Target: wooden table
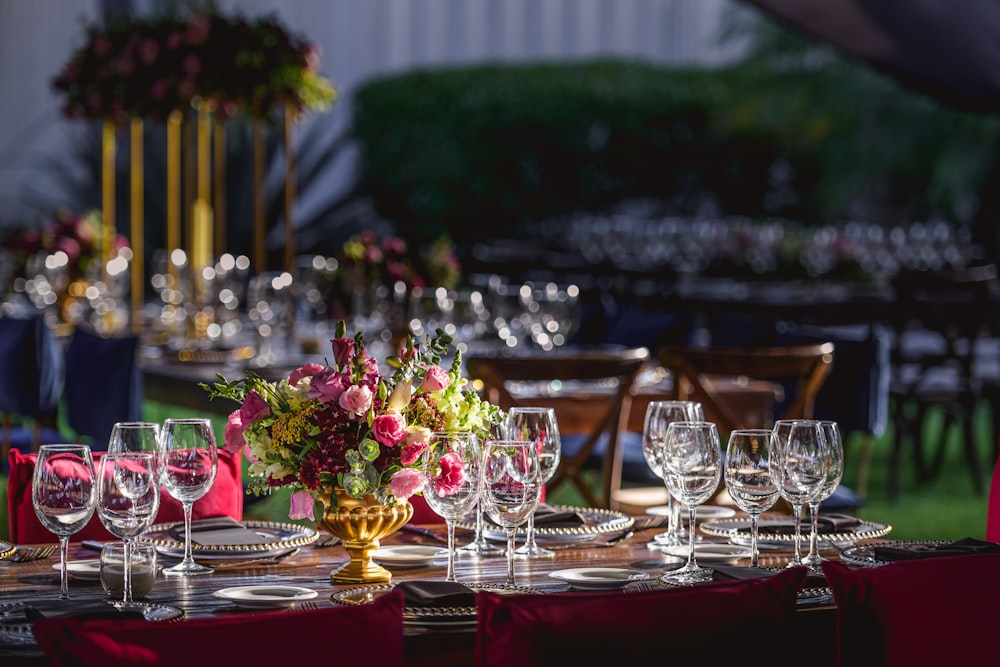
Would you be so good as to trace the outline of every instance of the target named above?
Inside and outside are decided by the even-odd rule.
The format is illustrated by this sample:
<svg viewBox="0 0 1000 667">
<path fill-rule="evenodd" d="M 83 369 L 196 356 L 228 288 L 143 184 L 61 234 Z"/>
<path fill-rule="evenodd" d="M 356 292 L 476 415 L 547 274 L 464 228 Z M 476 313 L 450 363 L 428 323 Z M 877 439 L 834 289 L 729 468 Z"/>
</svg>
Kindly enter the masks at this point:
<svg viewBox="0 0 1000 667">
<path fill-rule="evenodd" d="M 330 572 L 348 559 L 341 546 L 324 547 L 305 546 L 296 554 L 276 564 L 247 566 L 219 571 L 211 575 L 188 578 L 158 577 L 148 601 L 182 608 L 188 618 L 225 614 L 252 614 L 256 611 L 239 609 L 229 602 L 213 596 L 213 592 L 226 587 L 256 584 L 282 584 L 309 587 L 320 593 L 314 601 L 320 606 L 332 605 L 331 595 L 353 586 L 335 586 L 330 583 Z M 586 566 L 631 567 L 648 571 L 651 583 L 668 568 L 666 557 L 661 551 L 648 548 L 647 543 L 664 528 L 650 528 L 636 533 L 630 539 L 610 547 L 582 546 L 559 550 L 554 559 L 518 560 L 515 565 L 518 584 L 546 593 L 569 591 L 568 585 L 549 577 L 549 573 L 559 569 Z M 408 626 L 406 632 L 406 665 L 472 665 L 476 629 L 471 625 L 448 629 Z M 0 562 L 0 603 L 57 598 L 59 585 L 58 572 L 51 567 L 58 560 L 51 558 L 29 563 Z M 802 606 L 803 635 L 830 648 L 813 653 L 833 660 L 834 612 L 831 603 Z M 461 556 L 456 561 L 456 575 L 462 583 L 502 583 L 506 575 L 506 558 Z M 0 645 L 0 661 L 5 666 L 47 664 L 44 657 L 35 647 L 16 648 Z M 394 582 L 413 580 L 444 580 L 444 563 L 419 568 L 395 569 Z M 76 599 L 96 599 L 105 597 L 99 582 L 70 580 L 70 596 Z M 383 544 L 417 543 L 439 545 L 433 538 L 402 531 L 384 540 Z M 768 551 L 762 554 L 761 565 L 782 566 L 791 555 L 787 552 Z M 73 543 L 70 555 L 71 560 L 97 558 L 97 552 Z M 468 532 L 459 531 L 459 545 L 472 538 Z M 736 559 L 733 564 L 746 564 L 746 559 Z M 439 532 L 443 534 L 443 526 L 431 526 Z M 621 594 L 640 594 L 627 589 Z"/>
</svg>

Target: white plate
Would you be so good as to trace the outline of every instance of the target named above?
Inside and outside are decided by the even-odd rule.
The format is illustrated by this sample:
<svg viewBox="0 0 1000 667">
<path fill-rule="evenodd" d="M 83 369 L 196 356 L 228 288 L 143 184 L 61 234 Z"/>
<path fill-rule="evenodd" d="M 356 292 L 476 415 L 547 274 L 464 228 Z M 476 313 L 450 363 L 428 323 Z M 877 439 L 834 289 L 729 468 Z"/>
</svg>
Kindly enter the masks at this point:
<svg viewBox="0 0 1000 667">
<path fill-rule="evenodd" d="M 396 567 L 419 567 L 429 565 L 435 560 L 447 557 L 448 550 L 433 546 L 409 544 L 407 545 L 393 545 L 381 547 L 372 554 L 373 559 L 384 565 Z"/>
<path fill-rule="evenodd" d="M 696 520 L 703 520 L 729 518 L 736 515 L 736 510 L 729 507 L 713 505 L 699 505 L 696 510 Z M 669 516 L 669 505 L 661 505 L 647 508 L 646 514 L 657 516 Z M 682 508 L 681 515 L 682 520 L 686 521 L 688 516 L 686 510 Z"/>
<path fill-rule="evenodd" d="M 214 592 L 214 596 L 228 600 L 242 607 L 255 608 L 287 607 L 299 602 L 312 599 L 318 596 L 317 591 L 307 588 L 276 585 L 254 585 L 227 588 Z"/>
<path fill-rule="evenodd" d="M 67 562 L 67 571 L 76 578 L 82 580 L 100 580 L 100 559 L 91 559 L 89 560 L 71 561 Z M 61 566 L 58 562 L 50 566 L 55 570 L 60 570 Z"/>
<path fill-rule="evenodd" d="M 704 543 L 695 545 L 695 558 L 699 561 L 728 560 L 736 558 L 748 558 L 751 554 L 751 548 L 739 545 Z M 688 545 L 677 545 L 660 547 L 664 552 L 674 556 L 688 558 Z"/>
<path fill-rule="evenodd" d="M 607 590 L 621 588 L 630 583 L 648 579 L 648 575 L 645 571 L 623 568 L 592 567 L 594 568 L 575 568 L 560 570 L 550 573 L 549 576 L 567 583 L 572 587 L 583 590 Z"/>
</svg>

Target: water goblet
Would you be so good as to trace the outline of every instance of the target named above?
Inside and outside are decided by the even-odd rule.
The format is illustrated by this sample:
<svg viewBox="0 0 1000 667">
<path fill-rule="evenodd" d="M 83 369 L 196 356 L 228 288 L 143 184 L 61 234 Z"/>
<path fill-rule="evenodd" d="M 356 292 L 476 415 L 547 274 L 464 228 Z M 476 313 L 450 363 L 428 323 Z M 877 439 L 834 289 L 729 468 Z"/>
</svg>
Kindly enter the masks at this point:
<svg viewBox="0 0 1000 667">
<path fill-rule="evenodd" d="M 819 512 L 821 502 L 826 500 L 839 485 L 843 475 L 844 461 L 843 445 L 838 423 L 834 421 L 820 421 L 819 425 L 824 437 L 825 455 L 828 467 L 825 482 L 813 499 L 808 502 L 810 513 L 810 538 L 808 555 L 802 559 L 802 563 L 813 569 L 819 568 L 824 559 L 818 554 Z"/>
<path fill-rule="evenodd" d="M 132 560 L 135 538 L 152 524 L 159 508 L 159 492 L 157 454 L 150 451 L 109 451 L 102 456 L 98 467 L 97 484 L 97 513 L 104 528 L 123 541 L 123 597 L 115 606 L 120 609 L 133 607 Z"/>
<path fill-rule="evenodd" d="M 191 522 L 194 502 L 204 496 L 213 484 L 217 470 L 217 447 L 210 421 L 202 418 L 172 419 L 165 420 L 161 434 L 159 452 L 161 471 L 161 482 L 171 496 L 182 503 L 184 518 L 184 556 L 181 562 L 162 571 L 167 576 L 187 576 L 213 573 L 213 569 L 194 562 L 192 555 Z"/>
<path fill-rule="evenodd" d="M 778 487 L 770 472 L 771 431 L 764 429 L 737 429 L 730 433 L 726 451 L 724 478 L 727 490 L 734 503 L 749 516 L 751 529 L 751 556 L 750 567 L 759 568 L 758 551 L 759 516 L 762 512 L 771 508 L 778 499 Z"/>
<path fill-rule="evenodd" d="M 480 451 L 478 439 L 473 434 L 466 432 L 441 432 L 432 434 L 429 448 L 425 454 L 422 468 L 426 482 L 423 495 L 431 509 L 445 519 L 447 527 L 448 555 L 446 581 L 457 582 L 454 569 L 455 553 L 455 521 L 467 515 L 477 503 L 479 497 L 480 475 Z"/>
<path fill-rule="evenodd" d="M 485 443 L 482 467 L 482 496 L 485 510 L 494 522 L 505 529 L 507 537 L 507 568 L 506 585 L 515 586 L 514 558 L 515 554 L 515 529 L 529 519 L 538 505 L 542 484 L 537 449 L 533 442 L 512 440 L 490 440 Z"/>
<path fill-rule="evenodd" d="M 94 465 L 90 446 L 78 444 L 50 444 L 40 446 L 32 479 L 32 502 L 35 513 L 42 525 L 58 537 L 60 548 L 60 599 L 69 599 L 67 569 L 69 536 L 83 528 L 91 518 L 95 510 L 97 495 Z"/>
<path fill-rule="evenodd" d="M 538 455 L 541 483 L 545 484 L 554 476 L 559 464 L 561 453 L 560 438 L 554 409 L 542 407 L 514 407 L 509 410 L 505 425 L 505 438 L 534 442 Z M 528 518 L 525 543 L 514 551 L 516 555 L 528 558 L 548 558 L 556 556 L 554 551 L 540 547 L 536 542 L 534 511 Z"/>
<path fill-rule="evenodd" d="M 687 507 L 689 516 L 688 539 L 688 559 L 686 564 L 679 569 L 665 573 L 659 578 L 665 583 L 692 584 L 711 580 L 713 573 L 711 569 L 698 566 L 695 555 L 696 515 L 697 506 L 709 499 L 718 487 L 722 474 L 722 453 L 716 424 L 709 422 L 680 421 L 671 423 L 667 430 L 664 446 L 663 467 L 667 487 L 672 496 Z"/>
<path fill-rule="evenodd" d="M 827 464 L 823 456 L 823 437 L 818 422 L 814 420 L 778 420 L 772 432 L 771 472 L 778 483 L 779 495 L 792 506 L 795 526 L 794 533 L 794 554 L 787 567 L 802 566 L 801 543 L 801 525 L 802 507 L 818 493 L 826 478 Z"/>
<path fill-rule="evenodd" d="M 158 449 L 160 433 L 160 427 L 159 423 L 137 421 L 135 422 L 117 422 L 113 425 L 109 441 L 107 452 L 146 451 L 156 453 Z"/>
<path fill-rule="evenodd" d="M 642 449 L 647 464 L 656 476 L 663 480 L 663 445 L 669 424 L 675 421 L 704 421 L 701 403 L 690 401 L 672 401 L 650 401 L 645 414 L 642 441 Z M 669 522 L 667 531 L 654 537 L 654 543 L 669 546 L 679 546 L 682 542 L 682 531 L 680 527 L 680 504 L 674 501 L 672 496 L 668 494 L 668 516 Z"/>
</svg>

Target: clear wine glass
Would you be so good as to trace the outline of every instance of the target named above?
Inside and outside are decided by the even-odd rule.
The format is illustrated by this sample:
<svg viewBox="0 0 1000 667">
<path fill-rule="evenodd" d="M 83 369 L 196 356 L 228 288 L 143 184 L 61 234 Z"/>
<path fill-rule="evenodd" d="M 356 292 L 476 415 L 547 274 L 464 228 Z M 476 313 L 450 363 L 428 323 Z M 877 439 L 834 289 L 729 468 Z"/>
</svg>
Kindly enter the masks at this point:
<svg viewBox="0 0 1000 667">
<path fill-rule="evenodd" d="M 801 523 L 802 507 L 816 495 L 825 481 L 827 464 L 823 454 L 823 436 L 818 422 L 814 420 L 778 420 L 772 432 L 772 474 L 778 482 L 779 495 L 792 506 L 795 525 L 794 536 L 794 554 L 787 567 L 802 566 L 801 545 Z"/>
<path fill-rule="evenodd" d="M 770 472 L 771 431 L 764 429 L 738 429 L 731 432 L 726 451 L 724 474 L 726 488 L 734 503 L 749 516 L 751 527 L 751 556 L 750 567 L 755 568 L 759 567 L 758 540 L 760 514 L 773 506 L 778 498 L 778 487 Z"/>
<path fill-rule="evenodd" d="M 701 403 L 692 401 L 671 401 L 651 401 L 648 405 L 645 415 L 642 442 L 642 448 L 645 459 L 652 472 L 663 481 L 663 446 L 668 426 L 674 421 L 705 421 Z M 673 497 L 668 493 L 668 531 L 654 536 L 654 542 L 659 545 L 676 546 L 682 544 L 682 531 L 680 527 L 680 503 L 674 502 Z"/>
<path fill-rule="evenodd" d="M 473 541 L 458 549 L 458 553 L 480 556 L 499 556 L 505 553 L 503 549 L 495 545 L 486 539 L 484 529 L 484 513 L 482 493 L 481 492 L 475 508 L 475 527 Z M 503 437 L 503 426 L 495 424 L 491 429 L 491 439 Z M 482 450 L 481 458 L 486 451 Z"/>
<path fill-rule="evenodd" d="M 58 537 L 60 548 L 60 599 L 69 599 L 67 569 L 69 536 L 83 528 L 93 515 L 96 506 L 97 494 L 94 465 L 90 446 L 78 444 L 50 444 L 40 446 L 32 479 L 32 501 L 35 514 L 41 523 Z"/>
<path fill-rule="evenodd" d="M 133 607 L 132 571 L 134 539 L 152 524 L 159 508 L 159 495 L 157 453 L 149 451 L 109 451 L 101 457 L 98 469 L 97 513 L 104 527 L 123 541 L 123 598 L 115 607 L 122 608 Z"/>
<path fill-rule="evenodd" d="M 214 481 L 217 469 L 217 447 L 210 420 L 201 418 L 167 419 L 162 430 L 159 449 L 161 470 L 161 482 L 171 496 L 181 502 L 184 514 L 184 556 L 181 562 L 162 571 L 167 576 L 188 576 L 213 573 L 212 569 L 195 562 L 192 556 L 191 527 L 193 504 L 208 492 Z"/>
<path fill-rule="evenodd" d="M 560 437 L 554 409 L 543 407 L 512 407 L 509 412 L 505 424 L 505 438 L 513 440 L 520 440 L 534 442 L 536 447 L 542 484 L 547 483 L 554 475 L 559 465 L 561 453 Z M 540 547 L 536 542 L 534 511 L 528 519 L 525 543 L 514 551 L 516 555 L 528 558 L 550 558 L 556 556 L 554 551 Z"/>
<path fill-rule="evenodd" d="M 688 535 L 688 559 L 686 564 L 679 569 L 665 573 L 660 579 L 665 583 L 692 584 L 711 580 L 713 570 L 698 566 L 695 555 L 696 515 L 697 506 L 709 499 L 718 487 L 722 474 L 723 465 L 719 434 L 716 425 L 710 422 L 681 421 L 671 423 L 668 428 L 664 444 L 663 467 L 667 488 L 675 499 L 687 506 L 689 518 Z"/>
<path fill-rule="evenodd" d="M 824 483 L 815 497 L 808 504 L 810 512 L 810 538 L 808 555 L 802 559 L 802 563 L 813 569 L 819 568 L 824 559 L 818 554 L 819 512 L 821 503 L 828 499 L 841 482 L 844 466 L 844 456 L 843 445 L 838 423 L 834 421 L 820 421 L 819 425 L 824 438 L 825 452 L 825 457 L 827 461 L 827 474 Z"/>
<path fill-rule="evenodd" d="M 512 440 L 490 440 L 485 443 L 482 470 L 482 493 L 484 508 L 494 522 L 505 529 L 507 537 L 507 570 L 506 585 L 515 586 L 514 560 L 516 528 L 526 522 L 536 509 L 539 502 L 542 484 L 537 448 L 533 442 Z"/>
<path fill-rule="evenodd" d="M 448 555 L 446 581 L 457 582 L 454 569 L 455 553 L 455 522 L 468 514 L 475 506 L 479 498 L 480 476 L 480 449 L 478 440 L 473 434 L 466 432 L 441 432 L 432 434 L 430 447 L 425 454 L 423 469 L 426 480 L 423 496 L 432 510 L 445 519 L 447 527 Z"/>
<path fill-rule="evenodd" d="M 156 453 L 159 447 L 160 427 L 159 423 L 137 421 L 135 422 L 118 422 L 113 425 L 109 441 L 107 452 L 130 452 L 147 451 Z"/>
</svg>

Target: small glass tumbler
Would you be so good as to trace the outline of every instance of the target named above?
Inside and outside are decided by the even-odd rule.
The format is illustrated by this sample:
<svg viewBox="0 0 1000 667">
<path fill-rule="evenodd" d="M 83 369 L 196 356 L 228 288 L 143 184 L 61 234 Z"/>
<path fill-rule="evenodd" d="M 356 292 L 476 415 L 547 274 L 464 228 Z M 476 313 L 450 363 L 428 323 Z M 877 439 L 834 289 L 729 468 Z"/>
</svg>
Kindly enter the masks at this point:
<svg viewBox="0 0 1000 667">
<path fill-rule="evenodd" d="M 125 555 L 124 542 L 107 542 L 102 548 L 100 558 L 100 580 L 104 589 L 112 599 L 121 600 L 124 591 Z M 156 575 L 156 550 L 152 544 L 137 543 L 132 545 L 132 554 L 130 570 L 133 598 L 138 599 L 146 597 L 153 587 Z"/>
</svg>

